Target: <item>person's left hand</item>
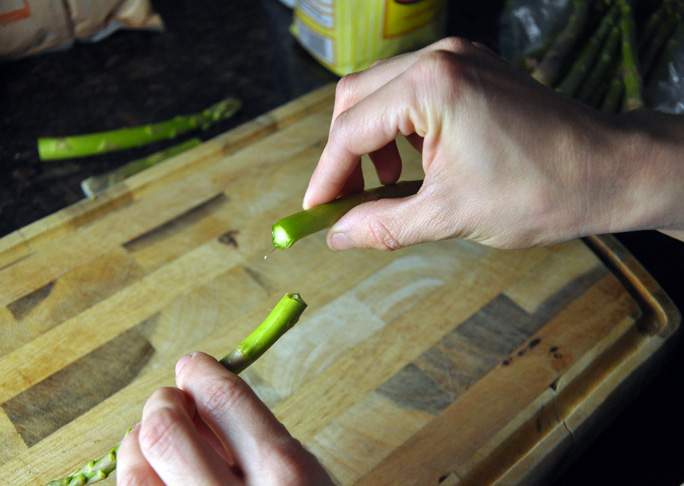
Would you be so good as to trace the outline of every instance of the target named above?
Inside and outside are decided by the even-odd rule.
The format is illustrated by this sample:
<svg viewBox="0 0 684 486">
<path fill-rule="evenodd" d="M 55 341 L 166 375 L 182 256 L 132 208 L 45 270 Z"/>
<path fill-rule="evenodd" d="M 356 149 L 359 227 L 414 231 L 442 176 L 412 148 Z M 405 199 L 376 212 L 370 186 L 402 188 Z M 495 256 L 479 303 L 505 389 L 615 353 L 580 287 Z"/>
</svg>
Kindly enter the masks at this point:
<svg viewBox="0 0 684 486">
<path fill-rule="evenodd" d="M 161 388 L 153 394 L 144 407 L 142 420 L 123 441 L 118 452 L 117 486 L 259 485 L 332 485 L 330 478 L 314 456 L 295 440 L 245 382 L 225 369 L 214 359 L 204 353 L 194 353 L 181 359 L 176 366 L 176 381 L 179 388 Z"/>
</svg>

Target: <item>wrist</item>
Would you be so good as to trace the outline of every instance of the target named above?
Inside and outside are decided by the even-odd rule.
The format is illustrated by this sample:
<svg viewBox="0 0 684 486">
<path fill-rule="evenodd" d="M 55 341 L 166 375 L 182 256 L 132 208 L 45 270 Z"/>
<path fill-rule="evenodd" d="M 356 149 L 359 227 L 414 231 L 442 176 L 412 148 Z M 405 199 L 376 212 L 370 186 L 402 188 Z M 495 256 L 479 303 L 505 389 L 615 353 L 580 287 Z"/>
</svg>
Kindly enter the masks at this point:
<svg viewBox="0 0 684 486">
<path fill-rule="evenodd" d="M 663 114 L 647 110 L 638 110 L 612 118 L 615 122 L 609 145 L 613 148 L 609 164 L 613 168 L 610 172 L 615 181 L 605 180 L 607 192 L 612 201 L 605 223 L 606 227 L 603 232 L 617 232 L 649 229 L 653 230 L 684 231 L 684 206 L 682 198 L 684 194 L 684 117 Z"/>
</svg>

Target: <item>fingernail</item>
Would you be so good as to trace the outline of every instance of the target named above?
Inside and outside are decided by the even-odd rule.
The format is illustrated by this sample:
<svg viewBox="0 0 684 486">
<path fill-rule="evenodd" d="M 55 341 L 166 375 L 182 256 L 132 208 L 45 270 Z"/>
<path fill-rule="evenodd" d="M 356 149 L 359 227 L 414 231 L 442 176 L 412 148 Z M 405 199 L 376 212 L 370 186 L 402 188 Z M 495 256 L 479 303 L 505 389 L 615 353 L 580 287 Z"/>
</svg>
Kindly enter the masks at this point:
<svg viewBox="0 0 684 486">
<path fill-rule="evenodd" d="M 188 354 L 179 359 L 176 365 L 175 369 L 175 373 L 176 375 L 180 374 L 180 373 L 182 369 L 187 363 L 187 362 L 191 360 L 193 356 L 192 354 Z"/>
<path fill-rule="evenodd" d="M 138 422 L 135 426 L 128 430 L 124 436 L 121 441 L 121 443 L 122 447 L 129 439 L 131 437 L 132 433 L 137 432 L 140 428 L 141 426 L 141 422 Z"/>
<path fill-rule="evenodd" d="M 343 233 L 334 233 L 331 238 L 331 247 L 333 250 L 340 251 L 352 249 L 357 248 L 357 245 L 349 238 L 347 234 Z"/>
<path fill-rule="evenodd" d="M 305 210 L 309 209 L 311 207 L 308 201 L 309 201 L 308 194 L 308 189 L 303 198 L 302 204 L 302 208 Z"/>
</svg>

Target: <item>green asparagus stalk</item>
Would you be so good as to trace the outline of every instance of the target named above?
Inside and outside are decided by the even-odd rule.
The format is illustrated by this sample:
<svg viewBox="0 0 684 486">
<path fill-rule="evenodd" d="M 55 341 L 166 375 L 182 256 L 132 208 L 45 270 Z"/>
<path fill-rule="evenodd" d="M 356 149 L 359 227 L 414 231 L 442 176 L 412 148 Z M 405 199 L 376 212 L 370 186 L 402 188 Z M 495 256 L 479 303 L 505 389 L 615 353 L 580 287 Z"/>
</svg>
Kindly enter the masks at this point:
<svg viewBox="0 0 684 486">
<path fill-rule="evenodd" d="M 239 374 L 262 355 L 287 331 L 294 326 L 307 306 L 298 293 L 285 295 L 258 328 L 256 329 L 233 350 L 219 362 L 235 374 Z"/>
<path fill-rule="evenodd" d="M 624 85 L 623 111 L 633 110 L 643 106 L 642 90 L 642 78 L 639 72 L 637 56 L 635 50 L 635 43 L 636 33 L 635 24 L 631 8 L 625 0 L 621 0 L 621 5 L 622 17 L 620 21 L 620 25 L 622 36 L 622 66 L 621 75 Z"/>
<path fill-rule="evenodd" d="M 651 37 L 650 41 L 640 50 L 639 59 L 641 64 L 643 76 L 647 77 L 656 62 L 658 55 L 666 44 L 668 40 L 676 30 L 677 26 L 681 24 L 682 18 L 680 13 L 670 12 L 660 25 L 660 27 Z"/>
<path fill-rule="evenodd" d="M 601 49 L 610 33 L 615 21 L 618 11 L 614 5 L 603 17 L 597 29 L 587 42 L 565 77 L 556 87 L 557 90 L 570 96 L 574 95 L 576 91 L 585 79 L 590 70 L 594 67 L 594 63 L 601 53 Z"/>
<path fill-rule="evenodd" d="M 298 293 L 291 293 L 284 296 L 261 324 L 243 341 L 220 361 L 224 367 L 235 374 L 239 374 L 262 355 L 288 330 L 296 324 L 307 305 Z M 116 467 L 117 452 L 120 446 L 120 442 L 97 461 L 91 461 L 84 467 L 63 478 L 51 481 L 46 486 L 77 486 L 93 484 L 106 478 Z"/>
<path fill-rule="evenodd" d="M 575 46 L 583 31 L 588 17 L 591 2 L 588 0 L 573 0 L 573 5 L 574 9 L 567 25 L 560 33 L 539 64 L 532 73 L 532 77 L 543 84 L 550 86 L 554 86 L 563 68 L 564 62 L 568 55 Z"/>
<path fill-rule="evenodd" d="M 621 39 L 619 27 L 613 27 L 603 48 L 601 53 L 592 70 L 576 94 L 576 98 L 592 106 L 597 106 L 605 94 L 611 78 L 615 73 L 617 69 L 617 65 L 615 58 Z"/>
<path fill-rule="evenodd" d="M 192 138 L 182 143 L 173 146 L 145 157 L 128 163 L 116 169 L 106 173 L 89 177 L 81 182 L 81 187 L 85 195 L 92 198 L 97 194 L 135 174 L 197 146 L 203 142 L 198 138 Z"/>
<path fill-rule="evenodd" d="M 643 53 L 647 49 L 653 37 L 662 28 L 662 24 L 667 16 L 665 9 L 669 1 L 665 0 L 660 6 L 650 14 L 640 33 L 638 47 L 641 58 Z"/>
<path fill-rule="evenodd" d="M 89 134 L 64 137 L 47 137 L 38 139 L 38 150 L 41 160 L 53 160 L 88 156 L 137 147 L 154 142 L 174 138 L 181 134 L 200 129 L 206 129 L 214 123 L 227 119 L 234 115 L 241 108 L 241 102 L 233 97 L 217 103 L 198 113 L 190 115 L 178 116 L 169 120 L 145 125 Z"/>
<path fill-rule="evenodd" d="M 541 60 L 555 40 L 555 36 L 550 36 L 549 38 L 542 42 L 539 46 L 520 56 L 512 61 L 512 64 L 516 67 L 525 72 L 530 73 L 536 68 Z"/>
<path fill-rule="evenodd" d="M 291 215 L 276 222 L 272 227 L 272 239 L 275 249 L 283 249 L 288 248 L 297 241 L 309 235 L 330 227 L 352 208 L 364 202 L 386 198 L 396 198 L 405 197 L 415 194 L 421 187 L 423 181 L 404 181 L 396 184 L 378 187 L 370 190 L 349 195 L 335 200 Z"/>
<path fill-rule="evenodd" d="M 662 35 L 663 30 L 667 30 L 668 26 L 675 15 L 680 15 L 680 11 L 682 7 L 680 0 L 664 0 L 661 5 L 652 12 L 640 32 L 638 42 L 639 59 L 643 59 L 645 55 L 645 51 L 652 48 L 651 44 L 655 41 L 657 45 L 660 42 L 655 38 Z"/>
<path fill-rule="evenodd" d="M 46 486 L 77 486 L 81 485 L 92 484 L 106 478 L 116 467 L 116 457 L 120 444 L 119 442 L 113 449 L 109 451 L 97 461 L 91 461 L 84 467 L 61 479 L 50 481 Z M 130 428 L 124 436 L 125 437 L 130 432 Z"/>
<path fill-rule="evenodd" d="M 600 110 L 604 112 L 611 113 L 617 112 L 620 105 L 620 102 L 623 96 L 624 89 L 624 85 L 621 78 L 618 76 L 613 78 L 610 84 L 607 92 L 600 106 Z"/>
<path fill-rule="evenodd" d="M 649 73 L 647 80 L 647 84 L 651 80 L 667 74 L 669 64 L 673 58 L 674 52 L 677 47 L 678 41 L 684 34 L 684 24 L 679 22 L 674 31 L 666 41 L 664 46 L 658 54 Z"/>
</svg>

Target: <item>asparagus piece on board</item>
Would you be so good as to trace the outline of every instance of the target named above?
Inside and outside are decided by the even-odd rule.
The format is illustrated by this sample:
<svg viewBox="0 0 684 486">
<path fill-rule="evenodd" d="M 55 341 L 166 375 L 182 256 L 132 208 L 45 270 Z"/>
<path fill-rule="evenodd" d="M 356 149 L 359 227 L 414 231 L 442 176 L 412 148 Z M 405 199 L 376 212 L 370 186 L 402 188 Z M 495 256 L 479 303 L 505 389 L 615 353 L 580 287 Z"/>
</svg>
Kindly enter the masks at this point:
<svg viewBox="0 0 684 486">
<path fill-rule="evenodd" d="M 174 156 L 184 152 L 201 144 L 203 142 L 198 138 L 192 138 L 182 143 L 173 146 L 140 159 L 135 160 L 113 170 L 109 172 L 89 177 L 81 182 L 81 187 L 85 195 L 92 198 L 97 194 L 135 174 L 160 163 Z"/>
<path fill-rule="evenodd" d="M 189 115 L 179 116 L 172 119 L 160 122 L 108 131 L 73 136 L 59 137 L 46 137 L 38 139 L 38 151 L 41 160 L 52 160 L 90 156 L 99 154 L 142 146 L 150 143 L 173 138 L 193 130 L 206 129 L 213 124 L 231 117 L 241 108 L 241 102 L 234 98 L 228 98 L 207 108 L 201 112 Z"/>
</svg>

